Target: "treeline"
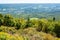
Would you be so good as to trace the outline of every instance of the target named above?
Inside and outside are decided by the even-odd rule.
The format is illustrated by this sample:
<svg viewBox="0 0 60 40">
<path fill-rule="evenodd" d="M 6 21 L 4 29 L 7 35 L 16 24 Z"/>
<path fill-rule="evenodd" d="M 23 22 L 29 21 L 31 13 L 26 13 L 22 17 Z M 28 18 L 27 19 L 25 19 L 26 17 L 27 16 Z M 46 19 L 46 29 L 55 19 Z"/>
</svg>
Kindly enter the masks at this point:
<svg viewBox="0 0 60 40">
<path fill-rule="evenodd" d="M 58 37 L 60 37 L 60 21 L 55 21 L 55 18 L 54 18 L 50 20 L 44 19 L 45 18 L 38 19 L 32 18 L 32 19 L 28 17 L 27 19 L 21 18 L 14 18 L 12 15 L 8 14 L 4 15 L 0 14 L 0 27 L 2 25 L 10 27 L 15 27 L 17 30 L 26 28 L 31 27 L 37 28 L 35 29 L 40 32 L 40 31 L 48 33 L 50 33 L 57 36 Z"/>
</svg>

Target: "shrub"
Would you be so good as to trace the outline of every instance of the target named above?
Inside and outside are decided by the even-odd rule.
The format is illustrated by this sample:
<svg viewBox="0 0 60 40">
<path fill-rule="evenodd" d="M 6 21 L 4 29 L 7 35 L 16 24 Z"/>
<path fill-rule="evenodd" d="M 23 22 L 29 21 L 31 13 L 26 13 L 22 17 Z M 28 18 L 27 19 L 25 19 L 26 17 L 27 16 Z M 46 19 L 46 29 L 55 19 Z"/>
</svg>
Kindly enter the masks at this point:
<svg viewBox="0 0 60 40">
<path fill-rule="evenodd" d="M 20 32 L 22 36 L 23 36 L 25 40 L 56 40 L 55 37 L 50 34 L 45 33 L 43 32 L 39 32 L 35 30 L 37 29 L 33 28 L 28 28 L 26 29 L 22 30 L 24 31 L 19 30 L 22 32 Z M 48 38 L 48 36 L 49 36 L 49 37 Z"/>
<path fill-rule="evenodd" d="M 1 32 L 0 33 L 0 40 L 23 40 L 22 36 L 18 37 L 20 36 L 14 36 L 7 33 Z"/>
<path fill-rule="evenodd" d="M 16 33 L 17 30 L 13 27 L 1 26 L 0 28 L 0 32 L 4 32 L 12 34 Z"/>
<path fill-rule="evenodd" d="M 48 21 L 47 19 L 40 19 L 39 23 L 37 24 L 39 24 L 37 28 L 37 31 L 41 31 L 46 32 L 48 31 L 48 24 L 49 26 Z"/>
</svg>

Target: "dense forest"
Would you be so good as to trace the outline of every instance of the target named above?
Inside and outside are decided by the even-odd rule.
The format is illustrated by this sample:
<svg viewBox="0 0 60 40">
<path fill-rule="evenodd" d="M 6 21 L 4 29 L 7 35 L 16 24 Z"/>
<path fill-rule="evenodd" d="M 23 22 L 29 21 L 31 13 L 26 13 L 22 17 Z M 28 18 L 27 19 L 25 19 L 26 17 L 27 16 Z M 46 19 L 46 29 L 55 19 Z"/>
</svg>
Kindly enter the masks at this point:
<svg viewBox="0 0 60 40">
<path fill-rule="evenodd" d="M 21 18 L 16 18 L 9 14 L 5 14 L 5 15 L 0 14 L 0 40 L 60 40 L 60 21 L 55 19 L 55 17 L 51 18 L 53 19 L 40 18 L 32 18 L 28 17 L 27 19 Z"/>
</svg>

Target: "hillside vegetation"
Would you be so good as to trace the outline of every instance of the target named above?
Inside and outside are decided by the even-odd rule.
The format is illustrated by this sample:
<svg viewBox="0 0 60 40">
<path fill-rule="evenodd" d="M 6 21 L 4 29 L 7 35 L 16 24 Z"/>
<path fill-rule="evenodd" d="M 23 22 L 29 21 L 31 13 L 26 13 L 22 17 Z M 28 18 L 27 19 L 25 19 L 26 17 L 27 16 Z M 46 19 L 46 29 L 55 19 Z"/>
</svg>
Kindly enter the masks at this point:
<svg viewBox="0 0 60 40">
<path fill-rule="evenodd" d="M 36 18 L 30 18 L 28 17 L 27 19 L 21 18 L 14 18 L 12 15 L 8 14 L 4 15 L 0 14 L 0 40 L 60 40 L 60 21 L 55 20 L 55 17 L 51 18 L 53 19 L 49 19 L 41 18 L 42 19 Z"/>
</svg>

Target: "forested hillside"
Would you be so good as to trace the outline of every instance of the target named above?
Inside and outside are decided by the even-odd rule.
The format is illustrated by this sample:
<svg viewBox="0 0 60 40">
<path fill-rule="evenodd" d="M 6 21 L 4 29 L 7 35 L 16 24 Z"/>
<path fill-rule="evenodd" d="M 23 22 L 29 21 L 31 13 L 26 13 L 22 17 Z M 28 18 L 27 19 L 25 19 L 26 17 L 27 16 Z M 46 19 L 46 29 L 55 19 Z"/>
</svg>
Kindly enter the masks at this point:
<svg viewBox="0 0 60 40">
<path fill-rule="evenodd" d="M 9 14 L 5 14 L 5 15 L 0 14 L 0 40 L 60 40 L 60 21 L 55 20 L 55 17 L 51 18 L 53 19 L 40 18 L 32 18 L 28 17 L 27 19 L 21 18 L 16 18 Z"/>
</svg>

